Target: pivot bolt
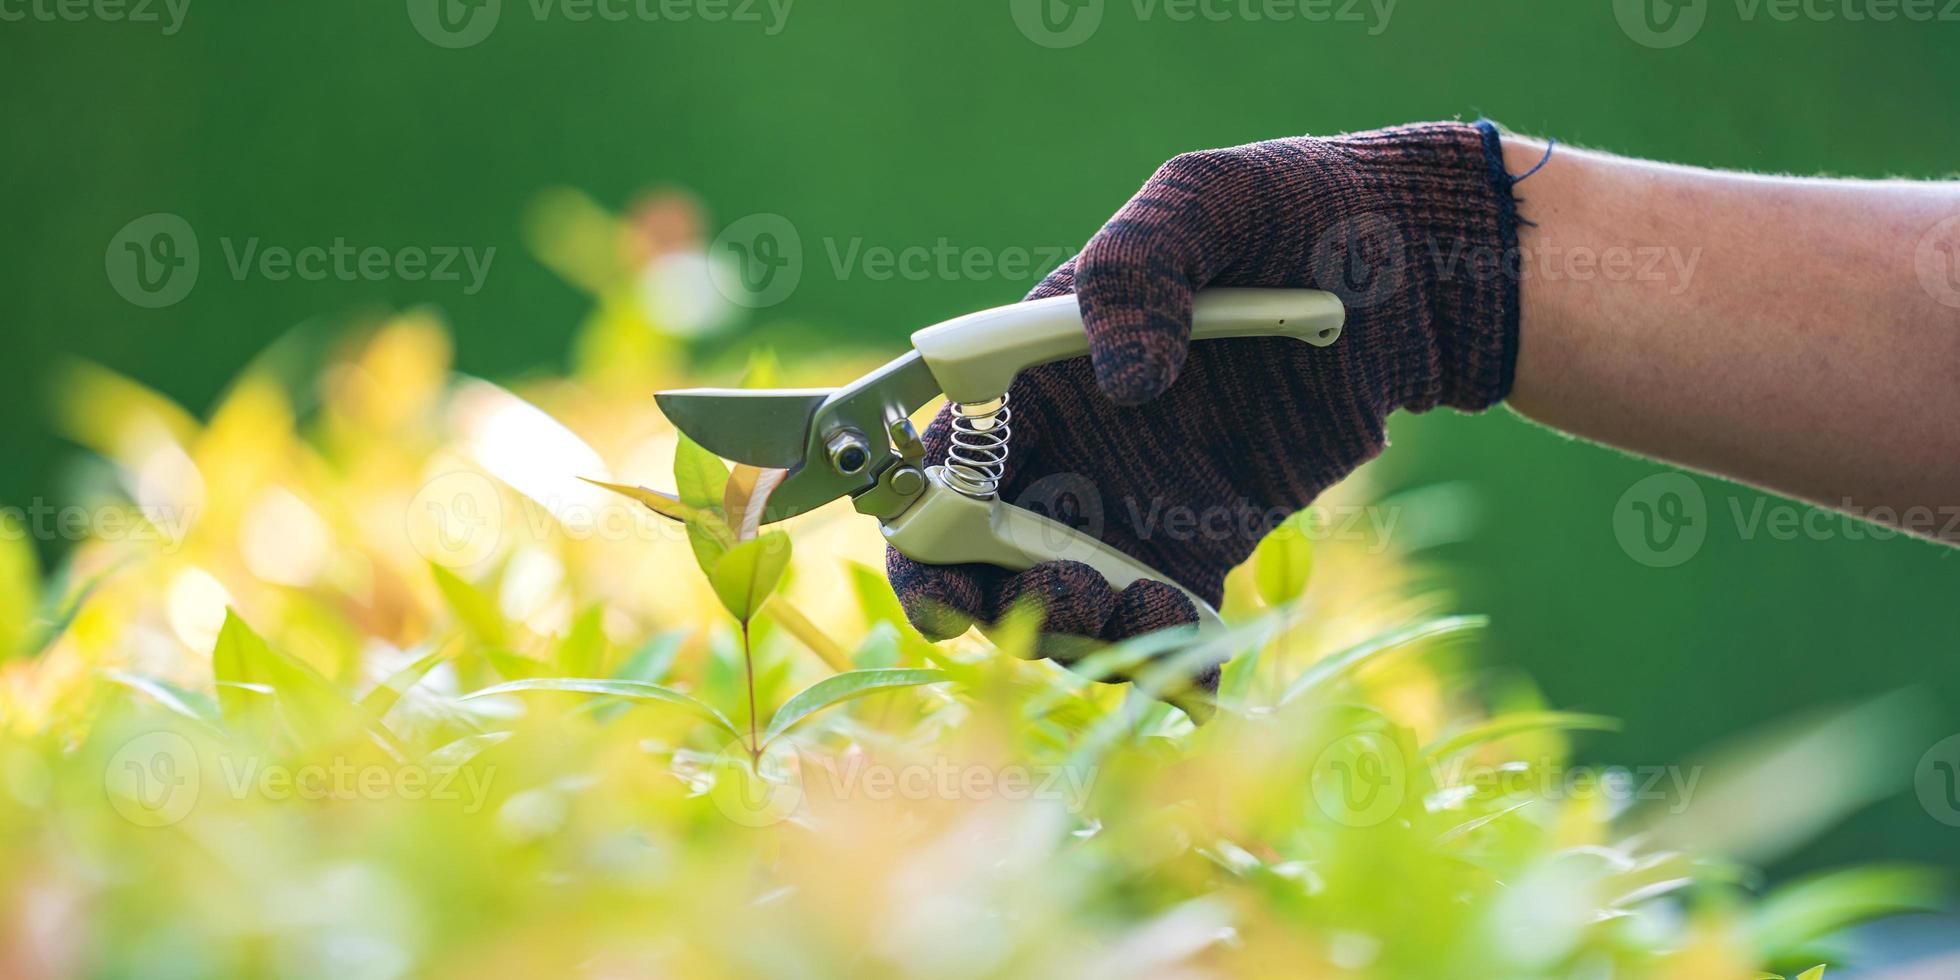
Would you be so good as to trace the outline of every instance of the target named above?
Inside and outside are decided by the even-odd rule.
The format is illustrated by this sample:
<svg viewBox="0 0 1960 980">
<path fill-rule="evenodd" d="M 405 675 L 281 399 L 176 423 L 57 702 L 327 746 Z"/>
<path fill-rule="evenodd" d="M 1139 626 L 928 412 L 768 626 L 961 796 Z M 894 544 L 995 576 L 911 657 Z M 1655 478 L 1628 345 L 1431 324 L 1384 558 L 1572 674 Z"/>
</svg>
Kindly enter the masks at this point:
<svg viewBox="0 0 1960 980">
<path fill-rule="evenodd" d="M 906 466 L 895 471 L 890 478 L 890 487 L 897 494 L 904 497 L 910 497 L 922 491 L 925 486 L 925 475 L 917 468 Z"/>
<path fill-rule="evenodd" d="M 833 469 L 843 475 L 856 475 L 863 472 L 870 463 L 870 446 L 864 436 L 856 431 L 846 429 L 833 434 L 825 445 Z"/>
</svg>

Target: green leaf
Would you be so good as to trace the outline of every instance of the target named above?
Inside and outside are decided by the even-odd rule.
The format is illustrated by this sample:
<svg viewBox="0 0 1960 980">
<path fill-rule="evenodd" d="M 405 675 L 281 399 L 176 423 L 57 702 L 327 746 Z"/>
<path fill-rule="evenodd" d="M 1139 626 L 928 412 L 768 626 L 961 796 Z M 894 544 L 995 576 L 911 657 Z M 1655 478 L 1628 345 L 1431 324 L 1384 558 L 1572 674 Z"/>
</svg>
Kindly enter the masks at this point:
<svg viewBox="0 0 1960 980">
<path fill-rule="evenodd" d="M 1379 656 L 1410 645 L 1483 628 L 1489 623 L 1486 616 L 1457 616 L 1441 618 L 1381 635 L 1320 659 L 1311 665 L 1289 685 L 1279 702 L 1285 704 L 1351 673 Z"/>
<path fill-rule="evenodd" d="M 898 630 L 888 622 L 875 623 L 852 656 L 855 667 L 866 669 L 884 669 L 896 667 L 900 660 L 899 637 Z"/>
<path fill-rule="evenodd" d="M 795 695 L 782 705 L 771 719 L 761 739 L 764 746 L 797 724 L 817 712 L 840 703 L 885 690 L 942 682 L 950 679 L 946 672 L 934 669 L 879 669 L 855 671 L 834 675 L 818 682 Z"/>
<path fill-rule="evenodd" d="M 274 650 L 229 608 L 212 654 L 213 670 L 219 686 L 219 702 L 228 721 L 236 715 L 252 715 L 260 706 L 257 699 L 248 697 L 243 689 L 224 684 L 260 686 L 270 690 L 277 699 L 280 714 L 291 731 L 304 744 L 317 744 L 338 739 L 366 726 L 355 705 L 310 666 Z"/>
<path fill-rule="evenodd" d="M 736 544 L 735 535 L 719 517 L 707 512 L 698 512 L 697 518 L 688 522 L 686 526 L 687 537 L 698 566 L 705 575 L 711 575 L 729 549 Z"/>
<path fill-rule="evenodd" d="M 430 567 L 438 588 L 451 610 L 466 629 L 481 643 L 491 646 L 506 646 L 509 642 L 509 629 L 494 599 L 489 594 L 466 581 L 444 566 L 431 562 Z"/>
<path fill-rule="evenodd" d="M 723 461 L 682 433 L 679 438 L 674 469 L 677 487 L 682 503 L 697 510 L 707 510 L 719 516 L 729 472 Z"/>
<path fill-rule="evenodd" d="M 607 647 L 607 639 L 603 630 L 604 606 L 593 605 L 575 619 L 570 630 L 556 648 L 556 667 L 564 676 L 595 677 L 602 673 Z"/>
<path fill-rule="evenodd" d="M 114 564 L 90 578 L 70 595 L 64 595 L 72 567 L 66 568 L 44 592 L 41 601 L 41 609 L 36 618 L 40 628 L 28 638 L 21 652 L 31 655 L 43 653 L 63 635 L 92 597 L 109 579 L 134 563 L 136 559 L 132 556 Z"/>
<path fill-rule="evenodd" d="M 677 629 L 651 637 L 614 672 L 613 679 L 646 682 L 657 682 L 667 674 L 689 635 L 689 630 Z"/>
<path fill-rule="evenodd" d="M 537 677 L 549 667 L 544 661 L 503 648 L 486 648 L 480 653 L 497 673 L 506 678 L 517 679 Z"/>
<path fill-rule="evenodd" d="M 943 666 L 948 662 L 933 644 L 912 626 L 887 579 L 879 570 L 854 562 L 846 562 L 852 585 L 867 625 L 887 623 L 897 630 L 901 653 L 915 663 L 937 663 Z"/>
<path fill-rule="evenodd" d="M 789 561 L 791 548 L 788 536 L 780 531 L 771 531 L 753 540 L 742 543 L 728 550 L 710 573 L 710 582 L 716 594 L 730 614 L 744 623 L 748 622 L 779 583 Z"/>
<path fill-rule="evenodd" d="M 1884 916 L 1909 912 L 1928 912 L 1940 909 L 1944 876 L 1934 869 L 1907 865 L 1858 866 L 1824 873 L 1789 883 L 1769 894 L 1754 911 L 1748 933 L 1759 953 L 1771 961 L 1796 955 L 1815 941 L 1846 928 Z"/>
<path fill-rule="evenodd" d="M 1530 732 L 1556 730 L 1618 731 L 1622 726 L 1617 719 L 1601 715 L 1555 711 L 1512 712 L 1433 744 L 1425 751 L 1431 758 L 1441 760 L 1486 743 Z"/>
<path fill-rule="evenodd" d="M 606 696 L 638 703 L 663 704 L 680 708 L 712 723 L 734 739 L 741 737 L 732 723 L 719 711 L 709 704 L 675 690 L 644 682 L 606 679 L 560 677 L 527 679 L 508 682 L 466 694 L 460 700 L 467 701 L 487 697 L 538 691 L 580 693 Z"/>
<path fill-rule="evenodd" d="M 217 703 L 209 695 L 183 688 L 165 680 L 120 670 L 108 670 L 103 673 L 110 680 L 146 695 L 170 711 L 216 730 L 222 730 L 222 720 Z"/>
<path fill-rule="evenodd" d="M 1278 605 L 1298 599 L 1305 591 L 1309 583 L 1313 558 L 1313 546 L 1302 525 L 1308 518 L 1308 512 L 1303 511 L 1285 520 L 1260 542 L 1254 553 L 1254 581 L 1257 592 L 1267 605 Z"/>
<path fill-rule="evenodd" d="M 667 632 L 650 638 L 613 673 L 612 679 L 652 683 L 656 683 L 667 675 L 689 634 L 688 630 L 682 629 Z M 614 702 L 602 702 L 594 705 L 594 717 L 601 722 L 609 721 L 625 711 L 630 705 Z"/>
<path fill-rule="evenodd" d="M 373 719 L 379 719 L 394 707 L 405 692 L 416 685 L 431 670 L 445 659 L 445 652 L 439 649 L 423 656 L 391 674 L 360 700 L 360 707 Z"/>
<path fill-rule="evenodd" d="M 752 349 L 739 386 L 743 388 L 756 389 L 782 388 L 780 377 L 780 361 L 773 347 L 761 346 Z"/>
<path fill-rule="evenodd" d="M 512 733 L 505 731 L 493 731 L 460 737 L 432 751 L 425 759 L 426 763 L 433 768 L 453 767 L 466 764 L 483 751 L 508 739 Z"/>
</svg>

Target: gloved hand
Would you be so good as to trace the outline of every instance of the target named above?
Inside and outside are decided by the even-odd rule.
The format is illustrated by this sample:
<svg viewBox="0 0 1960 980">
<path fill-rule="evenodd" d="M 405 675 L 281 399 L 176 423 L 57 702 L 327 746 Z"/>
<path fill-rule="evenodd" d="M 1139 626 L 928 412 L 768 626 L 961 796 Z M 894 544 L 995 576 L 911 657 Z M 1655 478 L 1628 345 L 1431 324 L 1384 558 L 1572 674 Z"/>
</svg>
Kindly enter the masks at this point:
<svg viewBox="0 0 1960 980">
<path fill-rule="evenodd" d="M 1002 499 L 1075 524 L 1217 604 L 1227 575 L 1274 525 L 1385 448 L 1385 418 L 1398 408 L 1421 412 L 1441 404 L 1476 412 L 1506 397 L 1515 360 L 1518 308 L 1516 211 L 1495 127 L 1441 122 L 1323 139 L 1301 137 L 1183 155 L 1165 164 L 1072 261 L 1041 282 L 1028 299 L 1078 292 L 1089 337 L 1090 356 L 1024 370 L 1010 390 L 1013 433 Z M 1112 641 L 1196 619 L 1189 600 L 1163 583 L 1140 581 L 1117 593 L 1089 566 L 1064 560 L 1016 574 L 983 565 L 928 566 L 889 550 L 887 570 L 911 621 L 930 638 L 949 638 L 1029 597 L 1046 609 L 1042 655 L 1066 659 L 1076 636 Z M 1192 294 L 1209 286 L 1316 288 L 1338 293 L 1349 308 L 1344 336 L 1325 350 L 1280 337 L 1189 343 Z M 925 433 L 929 463 L 944 461 L 949 415 L 943 411 Z M 1194 679 L 1195 687 L 1216 691 L 1216 666 Z"/>
</svg>

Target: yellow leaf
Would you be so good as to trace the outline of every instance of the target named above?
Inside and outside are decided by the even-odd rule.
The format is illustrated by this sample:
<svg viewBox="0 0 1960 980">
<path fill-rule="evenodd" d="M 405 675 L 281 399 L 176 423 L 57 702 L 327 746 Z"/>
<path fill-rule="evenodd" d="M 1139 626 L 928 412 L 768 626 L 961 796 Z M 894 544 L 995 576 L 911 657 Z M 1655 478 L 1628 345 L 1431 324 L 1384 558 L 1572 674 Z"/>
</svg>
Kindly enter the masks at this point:
<svg viewBox="0 0 1960 980">
<path fill-rule="evenodd" d="M 699 513 L 697 509 L 681 501 L 678 497 L 640 486 L 633 486 L 611 483 L 580 476 L 582 481 L 619 494 L 640 503 L 659 515 L 684 523 L 696 519 Z"/>
<path fill-rule="evenodd" d="M 1257 592 L 1268 605 L 1280 605 L 1297 599 L 1305 592 L 1310 579 L 1313 555 L 1312 544 L 1300 525 L 1301 514 L 1283 522 L 1259 543 L 1254 556 L 1254 579 Z"/>
<path fill-rule="evenodd" d="M 778 597 L 767 603 L 766 612 L 772 619 L 814 652 L 828 665 L 837 671 L 844 672 L 853 669 L 850 656 L 833 640 L 819 628 L 799 609 L 784 598 Z"/>
<path fill-rule="evenodd" d="M 738 540 L 748 540 L 757 536 L 769 496 L 788 474 L 786 469 L 765 469 L 739 463 L 732 468 L 725 488 L 722 506 L 726 521 Z"/>
</svg>

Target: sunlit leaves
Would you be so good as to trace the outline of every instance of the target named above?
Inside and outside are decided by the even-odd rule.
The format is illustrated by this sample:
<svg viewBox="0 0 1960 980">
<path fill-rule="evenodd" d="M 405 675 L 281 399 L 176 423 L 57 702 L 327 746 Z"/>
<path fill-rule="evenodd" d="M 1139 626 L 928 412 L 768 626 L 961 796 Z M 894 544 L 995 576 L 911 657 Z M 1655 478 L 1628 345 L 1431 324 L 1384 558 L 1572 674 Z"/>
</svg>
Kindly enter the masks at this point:
<svg viewBox="0 0 1960 980">
<path fill-rule="evenodd" d="M 1948 882 L 1943 875 L 1929 868 L 1900 865 L 1882 865 L 1837 870 L 1803 878 L 1775 889 L 1753 913 L 1748 933 L 1763 956 L 1776 960 L 1802 955 L 1818 937 L 1827 936 L 1862 922 L 1898 913 L 1938 911 Z"/>
<path fill-rule="evenodd" d="M 731 738 L 740 736 L 735 727 L 719 710 L 706 703 L 681 692 L 662 686 L 638 681 L 583 678 L 533 678 L 509 682 L 473 692 L 463 697 L 466 701 L 502 695 L 535 692 L 562 692 L 601 695 L 636 703 L 663 705 L 680 709 L 713 724 Z"/>
<path fill-rule="evenodd" d="M 1427 752 L 1432 758 L 1445 759 L 1487 743 L 1531 732 L 1588 730 L 1595 731 L 1618 731 L 1621 724 L 1615 719 L 1604 716 L 1571 712 L 1541 711 L 1509 713 L 1458 733 L 1428 748 Z"/>
<path fill-rule="evenodd" d="M 766 605 L 765 614 L 816 654 L 833 670 L 842 671 L 851 669 L 853 660 L 832 638 L 813 622 L 795 605 L 784 598 L 778 596 Z M 859 661 L 858 666 L 891 666 L 892 664 L 865 664 Z"/>
<path fill-rule="evenodd" d="M 949 679 L 945 672 L 931 669 L 875 669 L 846 672 L 826 678 L 800 692 L 784 704 L 771 719 L 762 737 L 763 745 L 767 744 L 818 711 L 843 702 L 887 690 L 933 683 Z"/>
<path fill-rule="evenodd" d="M 256 723 L 263 723 L 267 693 L 276 702 L 278 715 L 291 732 L 306 743 L 315 744 L 343 739 L 364 726 L 364 720 L 349 699 L 306 664 L 272 649 L 263 638 L 251 630 L 235 612 L 228 612 L 212 655 L 213 674 L 219 685 L 219 701 L 227 722 L 248 717 Z"/>
<path fill-rule="evenodd" d="M 510 640 L 510 630 L 493 597 L 440 564 L 431 563 L 429 567 L 440 593 L 457 619 L 475 639 L 487 646 L 498 647 L 506 645 Z"/>
<path fill-rule="evenodd" d="M 1437 619 L 1409 627 L 1399 628 L 1319 659 L 1289 683 L 1281 700 L 1283 704 L 1324 688 L 1375 660 L 1427 642 L 1432 642 L 1482 628 L 1488 624 L 1488 618 L 1479 616 L 1460 616 Z"/>
<path fill-rule="evenodd" d="M 122 670 L 105 671 L 104 676 L 113 682 L 145 695 L 169 711 L 215 730 L 222 728 L 223 720 L 217 705 L 210 697 L 200 692 L 188 690 L 166 680 L 145 676 Z"/>
</svg>

